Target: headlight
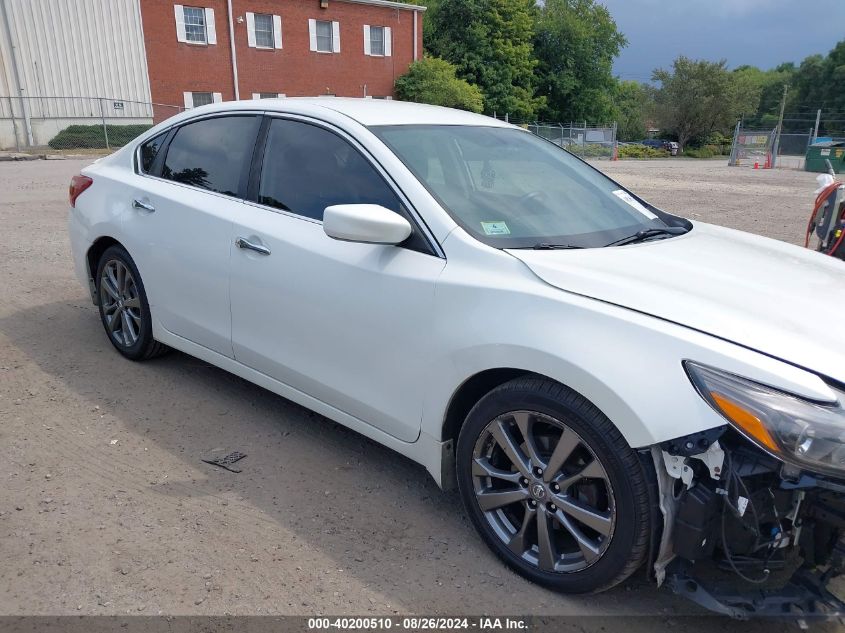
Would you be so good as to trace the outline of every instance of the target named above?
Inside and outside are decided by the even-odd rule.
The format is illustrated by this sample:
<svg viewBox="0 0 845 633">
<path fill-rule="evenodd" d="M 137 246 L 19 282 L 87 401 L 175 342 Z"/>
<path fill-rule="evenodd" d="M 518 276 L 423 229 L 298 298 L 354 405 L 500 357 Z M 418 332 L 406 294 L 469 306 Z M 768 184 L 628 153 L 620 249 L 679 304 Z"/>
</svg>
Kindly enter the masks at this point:
<svg viewBox="0 0 845 633">
<path fill-rule="evenodd" d="M 845 393 L 834 389 L 839 401 L 835 403 L 821 403 L 803 399 L 735 375 L 685 360 L 684 365 L 690 378 L 702 397 L 740 432 L 765 451 L 782 460 L 813 470 L 842 475 L 845 468 L 845 410 L 842 405 Z"/>
</svg>

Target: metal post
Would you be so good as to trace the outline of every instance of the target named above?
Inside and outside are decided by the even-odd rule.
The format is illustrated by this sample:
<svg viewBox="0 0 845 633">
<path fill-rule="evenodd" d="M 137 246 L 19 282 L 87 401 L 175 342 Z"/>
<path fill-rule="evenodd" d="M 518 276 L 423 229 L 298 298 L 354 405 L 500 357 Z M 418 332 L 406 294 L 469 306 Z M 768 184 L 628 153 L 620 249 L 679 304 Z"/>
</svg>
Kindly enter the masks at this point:
<svg viewBox="0 0 845 633">
<path fill-rule="evenodd" d="M 822 110 L 818 108 L 814 129 L 812 135 L 813 144 L 818 137 L 818 133 L 820 121 Z"/>
<path fill-rule="evenodd" d="M 10 111 L 10 115 L 12 123 L 13 133 L 15 139 L 15 143 L 16 151 L 19 152 L 21 151 L 20 142 L 18 135 L 17 124 L 17 120 L 15 116 L 14 104 L 10 95 L 8 99 Z"/>
<path fill-rule="evenodd" d="M 105 111 L 103 103 L 104 99 L 103 98 L 99 98 L 100 109 L 105 141 L 106 149 L 110 149 L 107 129 L 105 115 Z"/>
<path fill-rule="evenodd" d="M 30 147 L 34 146 L 34 141 L 31 122 L 28 109 L 28 104 L 24 95 L 24 88 L 21 81 L 21 74 L 18 64 L 18 48 L 12 38 L 9 14 L 5 0 L 0 0 L 0 10 L 2 10 L 2 18 L 5 25 L 6 35 L 11 51 L 13 76 L 21 103 L 28 146 Z"/>
<path fill-rule="evenodd" d="M 736 125 L 732 142 L 731 150 L 729 160 L 729 166 L 736 166 L 737 162 L 737 151 L 738 137 L 740 133 L 741 129 L 742 120 L 740 119 Z"/>
<path fill-rule="evenodd" d="M 783 121 L 784 115 L 786 98 L 788 90 L 788 84 L 784 84 L 783 89 L 783 93 L 778 124 L 776 130 L 776 136 L 773 145 L 771 165 L 772 168 L 776 167 L 778 153 L 779 149 L 780 139 L 782 132 Z"/>
</svg>

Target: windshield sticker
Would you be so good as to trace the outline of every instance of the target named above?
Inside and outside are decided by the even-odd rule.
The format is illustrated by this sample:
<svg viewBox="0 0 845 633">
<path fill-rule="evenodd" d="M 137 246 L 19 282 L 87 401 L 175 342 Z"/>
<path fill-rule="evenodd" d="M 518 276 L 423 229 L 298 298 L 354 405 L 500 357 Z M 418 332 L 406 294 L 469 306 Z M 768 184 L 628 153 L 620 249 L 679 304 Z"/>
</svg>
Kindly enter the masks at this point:
<svg viewBox="0 0 845 633">
<path fill-rule="evenodd" d="M 611 193 L 650 219 L 657 219 L 658 216 L 653 213 L 627 192 L 623 190 L 616 190 Z"/>
<path fill-rule="evenodd" d="M 506 235 L 510 235 L 510 231 L 507 225 L 504 221 L 497 221 L 493 222 L 481 222 L 481 225 L 486 235 L 491 236 Z"/>
</svg>

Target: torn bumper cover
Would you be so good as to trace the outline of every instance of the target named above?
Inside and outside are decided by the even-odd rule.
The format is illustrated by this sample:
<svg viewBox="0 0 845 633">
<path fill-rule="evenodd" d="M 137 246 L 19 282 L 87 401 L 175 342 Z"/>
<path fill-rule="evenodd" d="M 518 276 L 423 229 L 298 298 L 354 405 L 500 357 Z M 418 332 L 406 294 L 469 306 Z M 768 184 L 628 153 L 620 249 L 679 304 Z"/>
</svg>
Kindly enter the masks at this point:
<svg viewBox="0 0 845 633">
<path fill-rule="evenodd" d="M 650 449 L 656 469 L 664 525 L 653 568 L 657 582 L 711 611 L 736 618 L 775 617 L 803 620 L 845 618 L 845 603 L 828 588 L 831 580 L 845 572 L 845 483 L 832 477 L 797 470 L 762 452 L 728 425 L 673 440 Z"/>
</svg>

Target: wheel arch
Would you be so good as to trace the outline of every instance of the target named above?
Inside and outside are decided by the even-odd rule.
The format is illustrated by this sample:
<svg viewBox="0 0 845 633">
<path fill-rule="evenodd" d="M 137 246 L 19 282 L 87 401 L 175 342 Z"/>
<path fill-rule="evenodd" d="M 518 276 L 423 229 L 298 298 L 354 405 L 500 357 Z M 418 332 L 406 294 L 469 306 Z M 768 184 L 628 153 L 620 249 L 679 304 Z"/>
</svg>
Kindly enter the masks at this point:
<svg viewBox="0 0 845 633">
<path fill-rule="evenodd" d="M 124 245 L 112 236 L 105 235 L 98 238 L 92 243 L 86 253 L 86 262 L 92 301 L 96 306 L 99 300 L 96 290 L 96 285 L 95 276 L 100 259 L 105 251 L 110 247 L 116 245 L 125 249 Z"/>
<path fill-rule="evenodd" d="M 443 422 L 441 440 L 446 441 L 452 440 L 456 441 L 461 428 L 469 412 L 482 397 L 497 387 L 518 377 L 536 374 L 520 369 L 503 367 L 483 370 L 467 378 L 455 391 L 449 401 Z"/>
</svg>

